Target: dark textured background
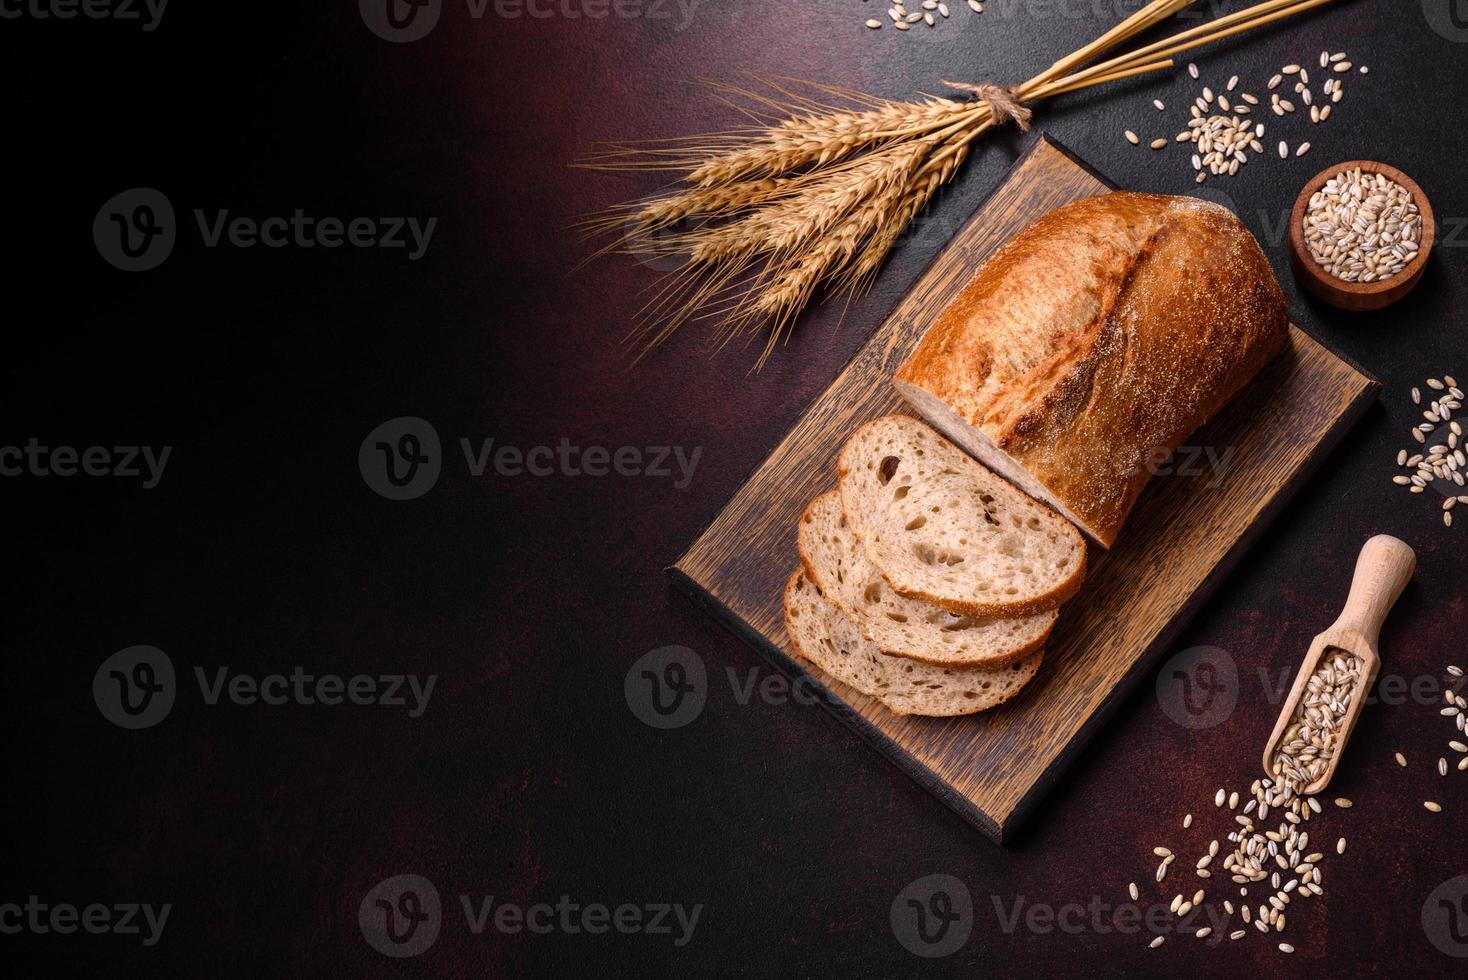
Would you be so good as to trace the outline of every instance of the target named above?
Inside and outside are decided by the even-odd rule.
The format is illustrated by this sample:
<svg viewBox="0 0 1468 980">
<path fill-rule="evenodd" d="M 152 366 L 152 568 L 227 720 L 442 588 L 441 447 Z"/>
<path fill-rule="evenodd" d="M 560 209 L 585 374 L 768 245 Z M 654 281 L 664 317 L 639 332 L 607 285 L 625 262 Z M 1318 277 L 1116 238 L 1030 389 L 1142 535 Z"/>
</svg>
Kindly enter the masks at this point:
<svg viewBox="0 0 1468 980">
<path fill-rule="evenodd" d="M 1135 3 L 1000 3 L 926 33 L 860 28 L 879 3 L 699 4 L 686 24 L 674 8 L 625 7 L 639 16 L 567 17 L 592 8 L 571 0 L 547 18 L 470 17 L 459 0 L 425 40 L 393 46 L 369 33 L 352 2 L 307 5 L 177 4 L 153 32 L 110 20 L 0 19 L 0 74 L 6 109 L 6 356 L 0 360 L 0 444 L 172 445 L 173 457 L 158 489 L 116 479 L 4 478 L 5 812 L 0 900 L 173 903 L 163 941 L 149 950 L 127 937 L 0 935 L 0 957 L 44 957 L 46 974 L 466 976 L 595 974 L 789 976 L 1264 974 L 1462 975 L 1426 938 L 1418 914 L 1431 889 L 1468 868 L 1460 843 L 1468 774 L 1436 775 L 1449 725 L 1424 703 L 1368 710 L 1334 790 L 1357 800 L 1319 825 L 1320 844 L 1346 833 L 1352 848 L 1324 862 L 1327 894 L 1292 913 L 1288 962 L 1257 934 L 1219 950 L 1180 936 L 1153 952 L 1142 935 L 1003 931 L 994 905 L 1121 902 L 1127 881 L 1150 882 L 1154 843 L 1195 855 L 1211 836 L 1213 789 L 1249 781 L 1273 714 L 1255 670 L 1286 671 L 1342 603 L 1356 549 L 1372 532 L 1394 532 L 1417 548 L 1420 569 L 1383 635 L 1386 670 L 1413 678 L 1465 660 L 1464 533 L 1442 528 L 1435 503 L 1390 486 L 1391 460 L 1417 416 L 1405 393 L 1430 373 L 1468 375 L 1463 90 L 1468 78 L 1468 2 L 1353 0 L 1198 57 L 1214 85 L 1238 71 L 1257 94 L 1275 67 L 1342 47 L 1371 67 L 1324 128 L 1292 119 L 1288 138 L 1315 143 L 1305 160 L 1252 162 L 1235 180 L 1214 182 L 1266 242 L 1299 321 L 1385 382 L 1376 407 L 1231 577 L 1178 645 L 1229 650 L 1245 677 L 1237 711 L 1216 727 L 1190 731 L 1168 720 L 1148 679 L 1009 848 L 1000 850 L 898 773 L 817 706 L 737 699 L 725 673 L 770 675 L 762 660 L 669 587 L 664 572 L 998 179 L 1025 142 L 1017 134 L 988 141 L 860 302 L 818 310 L 760 374 L 745 351 L 712 356 L 690 330 L 631 371 L 620 339 L 655 272 L 624 257 L 572 269 L 589 251 L 568 229 L 577 217 L 660 186 L 657 178 L 568 169 L 598 139 L 675 136 L 736 121 L 689 80 L 751 72 L 803 76 L 902 98 L 948 77 L 1019 80 L 1089 40 Z M 1276 234 L 1302 181 L 1331 162 L 1359 156 L 1398 164 L 1426 188 L 1449 235 L 1416 293 L 1380 315 L 1340 315 L 1299 296 Z M 156 186 L 187 213 L 437 216 L 440 226 L 423 261 L 377 250 L 203 249 L 193 226 L 161 269 L 128 276 L 101 261 L 89 231 L 101 203 L 133 186 Z M 111 652 L 142 642 L 163 648 L 186 678 L 192 669 L 439 674 L 423 717 L 388 708 L 204 706 L 190 682 L 162 725 L 131 733 L 105 722 L 89 696 L 92 672 Z M 1152 97 L 1182 105 L 1192 85 L 1182 72 L 1046 105 L 1037 123 L 1124 187 L 1167 193 L 1195 190 L 1182 155 L 1128 147 L 1122 129 L 1164 133 Z M 645 935 L 470 935 L 453 897 L 463 893 L 515 902 L 704 903 L 692 943 Z M 468 475 L 455 448 L 460 436 L 508 444 L 703 447 L 695 480 Z M 416 502 L 388 502 L 368 490 L 356 468 L 357 445 L 376 424 L 401 414 L 431 419 L 451 452 L 438 487 Z M 369 887 L 400 872 L 431 878 L 450 907 L 439 941 L 417 960 L 386 960 L 362 940 L 356 908 Z M 977 923 L 965 948 L 941 961 L 918 960 L 893 939 L 887 910 L 902 887 L 928 873 L 954 874 L 973 892 Z M 671 643 L 696 649 L 712 679 L 706 708 L 685 728 L 659 732 L 637 721 L 623 697 L 624 675 L 643 652 Z"/>
</svg>

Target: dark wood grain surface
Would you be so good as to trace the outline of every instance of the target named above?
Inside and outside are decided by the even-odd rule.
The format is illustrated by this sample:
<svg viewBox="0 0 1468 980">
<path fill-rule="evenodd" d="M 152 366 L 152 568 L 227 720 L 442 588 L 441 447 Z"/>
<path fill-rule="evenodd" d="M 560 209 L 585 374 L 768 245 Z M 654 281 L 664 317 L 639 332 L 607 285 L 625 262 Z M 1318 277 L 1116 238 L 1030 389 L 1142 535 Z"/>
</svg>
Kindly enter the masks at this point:
<svg viewBox="0 0 1468 980">
<path fill-rule="evenodd" d="M 450 2 L 424 39 L 392 44 L 365 27 L 359 4 L 169 4 L 157 28 L 118 18 L 36 16 L 37 3 L 2 5 L 0 75 L 6 95 L 5 353 L 0 358 L 0 447 L 173 447 L 162 480 L 28 473 L 0 476 L 4 817 L 0 902 L 170 903 L 160 942 L 133 935 L 0 932 L 5 975 L 468 977 L 1459 976 L 1463 967 L 1423 925 L 1440 888 L 1468 871 L 1456 837 L 1468 804 L 1468 774 L 1436 775 L 1450 735 L 1439 713 L 1447 663 L 1466 666 L 1465 519 L 1444 529 L 1437 491 L 1412 497 L 1390 480 L 1420 410 L 1407 395 L 1429 375 L 1468 377 L 1468 133 L 1457 96 L 1468 84 L 1468 5 L 1462 0 L 1351 0 L 1197 55 L 1204 82 L 1258 87 L 1282 65 L 1344 48 L 1370 75 L 1353 74 L 1328 124 L 1266 116 L 1266 142 L 1311 140 L 1307 157 L 1253 159 L 1234 179 L 1197 185 L 1181 152 L 1130 146 L 1122 131 L 1167 137 L 1199 87 L 1183 70 L 1055 100 L 1035 122 L 1123 187 L 1199 195 L 1231 205 L 1265 246 L 1300 326 L 1384 382 L 1371 408 L 1223 581 L 1003 849 L 886 762 L 669 583 L 666 572 L 828 386 L 1035 137 L 995 132 L 905 238 L 866 296 L 816 307 L 762 372 L 749 372 L 758 348 L 710 353 L 709 332 L 693 326 L 634 368 L 622 339 L 662 269 L 626 255 L 592 262 L 574 223 L 598 209 L 659 190 L 665 175 L 592 173 L 567 166 L 602 140 L 669 138 L 746 122 L 695 82 L 794 75 L 904 99 L 954 79 L 1022 80 L 1097 36 L 1138 3 L 994 0 L 927 33 L 865 30 L 872 2 Z M 1219 785 L 1246 790 L 1298 658 L 1343 603 L 1356 551 L 1379 531 L 1416 548 L 1420 567 L 1382 632 L 1383 678 L 1331 789 L 1356 805 L 1316 817 L 1327 894 L 1291 905 L 1288 957 L 1256 935 L 1217 946 L 1173 933 L 1159 951 L 1124 910 L 1127 882 L 1149 886 L 1158 844 L 1192 856 L 1225 830 L 1211 802 Z M 1286 214 L 1305 180 L 1331 162 L 1365 158 L 1400 166 L 1432 197 L 1440 237 L 1420 286 L 1387 312 L 1347 315 L 1299 289 L 1287 263 Z M 436 675 L 427 708 L 205 700 L 194 673 L 265 676 Z M 197 220 L 294 218 L 437 218 L 431 244 L 414 260 L 406 248 L 210 245 Z M 693 937 L 630 931 L 471 929 L 461 907 L 504 904 L 702 905 Z M 90 687 L 104 659 L 136 643 L 168 652 L 182 684 L 168 719 L 146 731 L 121 730 L 99 714 Z M 177 247 L 157 270 L 127 274 L 102 261 L 90 232 L 104 202 L 138 186 L 166 193 L 180 221 Z M 433 948 L 411 959 L 388 959 L 365 942 L 357 915 L 374 886 L 401 873 L 433 881 L 447 912 Z M 363 482 L 358 450 L 378 425 L 408 415 L 432 423 L 444 449 L 437 486 L 414 501 L 386 500 Z M 973 904 L 970 934 L 945 958 L 916 957 L 892 931 L 892 910 L 910 884 L 939 873 L 964 884 Z M 645 655 L 672 646 L 704 673 L 702 709 L 679 728 L 653 728 L 628 706 Z M 491 447 L 554 451 L 549 470 L 470 465 Z M 583 464 L 586 449 L 640 451 L 639 476 Z M 1217 697 L 1200 718 L 1177 714 L 1180 672 Z M 1186 875 L 1146 889 L 1144 905 L 1167 904 Z"/>
<path fill-rule="evenodd" d="M 837 456 L 848 435 L 867 420 L 908 408 L 889 383 L 892 373 L 982 264 L 1012 235 L 1059 205 L 1108 190 L 1105 182 L 1042 134 L 913 286 L 910 292 L 672 569 L 680 581 L 786 671 L 811 674 L 831 696 L 827 701 L 883 754 L 985 833 L 999 840 L 1013 833 L 1142 673 L 1157 661 L 1197 607 L 1365 410 L 1379 385 L 1293 326 L 1289 346 L 1215 421 L 1185 440 L 1178 462 L 1209 453 L 1229 460 L 1216 482 L 1160 477 L 1143 494 L 1123 536 L 1111 551 L 1092 548 L 1085 588 L 1065 609 L 1048 642 L 1041 671 L 1020 696 L 991 712 L 946 720 L 896 715 L 798 656 L 784 629 L 781 594 L 795 557 L 795 527 L 808 502 L 833 484 Z"/>
</svg>

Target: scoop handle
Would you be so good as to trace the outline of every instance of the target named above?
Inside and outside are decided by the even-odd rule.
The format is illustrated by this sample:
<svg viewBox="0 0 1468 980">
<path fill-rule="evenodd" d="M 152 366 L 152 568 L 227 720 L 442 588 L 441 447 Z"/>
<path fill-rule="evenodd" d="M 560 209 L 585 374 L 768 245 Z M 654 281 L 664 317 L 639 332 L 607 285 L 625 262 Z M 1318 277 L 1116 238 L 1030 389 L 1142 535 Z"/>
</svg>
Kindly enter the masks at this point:
<svg viewBox="0 0 1468 980">
<path fill-rule="evenodd" d="M 1335 625 L 1335 629 L 1358 632 L 1372 650 L 1377 650 L 1380 629 L 1388 613 L 1415 571 L 1415 553 L 1405 542 L 1388 535 L 1376 535 L 1367 541 L 1359 555 L 1348 599 Z"/>
</svg>

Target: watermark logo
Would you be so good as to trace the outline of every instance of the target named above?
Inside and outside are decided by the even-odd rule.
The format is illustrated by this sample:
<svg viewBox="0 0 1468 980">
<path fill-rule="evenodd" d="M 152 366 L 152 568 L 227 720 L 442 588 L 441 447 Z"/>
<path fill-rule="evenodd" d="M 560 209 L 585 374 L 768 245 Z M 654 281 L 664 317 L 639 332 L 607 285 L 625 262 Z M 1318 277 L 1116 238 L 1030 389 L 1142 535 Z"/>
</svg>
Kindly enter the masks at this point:
<svg viewBox="0 0 1468 980">
<path fill-rule="evenodd" d="M 1200 198 L 1222 206 L 1236 216 L 1243 216 L 1235 199 L 1228 193 L 1215 187 L 1205 186 L 1197 187 L 1189 192 L 1189 196 Z"/>
<path fill-rule="evenodd" d="M 369 433 L 359 448 L 358 463 L 361 474 L 368 487 L 385 498 L 398 501 L 416 499 L 433 488 L 440 476 L 443 456 L 439 437 L 435 428 L 426 420 L 413 416 L 397 417 L 383 423 Z"/>
<path fill-rule="evenodd" d="M 110 264 L 123 271 L 132 272 L 150 271 L 160 265 L 171 255 L 177 240 L 177 225 L 174 210 L 168 198 L 157 189 L 140 187 L 121 192 L 102 205 L 93 221 L 93 238 L 100 255 Z"/>
<path fill-rule="evenodd" d="M 624 221 L 621 230 L 622 240 L 629 255 L 639 264 L 658 272 L 669 273 L 684 267 L 689 261 L 689 235 L 698 230 L 702 223 L 697 220 L 683 220 L 657 223 L 647 226 L 633 214 Z"/>
<path fill-rule="evenodd" d="M 964 883 L 951 875 L 932 874 L 910 883 L 893 900 L 889 915 L 891 929 L 898 942 L 911 953 L 926 958 L 940 958 L 954 953 L 966 944 L 974 923 L 974 912 L 970 892 Z"/>
<path fill-rule="evenodd" d="M 1230 717 L 1237 703 L 1240 690 L 1240 681 L 1236 660 L 1226 651 L 1218 647 L 1198 646 L 1183 651 L 1172 657 L 1162 668 L 1156 680 L 1156 697 L 1165 714 L 1181 727 L 1192 729 L 1207 729 L 1221 724 Z"/>
<path fill-rule="evenodd" d="M 368 892 L 359 906 L 358 921 L 364 939 L 378 952 L 393 958 L 405 958 L 417 956 L 429 949 L 437 939 L 442 923 L 442 911 L 439 893 L 431 881 L 419 875 L 405 874 L 387 878 Z"/>
<path fill-rule="evenodd" d="M 673 645 L 655 649 L 643 655 L 629 669 L 624 680 L 624 696 L 630 710 L 642 722 L 656 729 L 676 729 L 691 723 L 702 711 L 708 695 L 707 671 L 703 659 L 691 648 Z"/>
<path fill-rule="evenodd" d="M 1434 31 L 1447 40 L 1457 43 L 1468 42 L 1468 0 L 1422 0 L 1423 16 Z"/>
<path fill-rule="evenodd" d="M 106 659 L 95 673 L 92 686 L 94 700 L 101 714 L 110 722 L 125 729 L 136 730 L 149 728 L 163 721 L 172 709 L 178 691 L 171 659 L 157 647 L 138 645 L 121 650 Z"/>
<path fill-rule="evenodd" d="M 376 36 L 393 43 L 406 43 L 422 39 L 432 31 L 439 21 L 442 11 L 442 0 L 359 0 L 359 9 L 364 23 Z"/>
<path fill-rule="evenodd" d="M 1191 196 L 1207 200 L 1219 205 L 1231 212 L 1249 229 L 1262 244 L 1272 248 L 1284 248 L 1289 238 L 1291 212 L 1289 208 L 1274 210 L 1262 208 L 1247 213 L 1239 204 L 1236 199 L 1225 191 L 1210 184 L 1198 187 L 1186 193 Z M 1259 138 L 1263 142 L 1262 134 Z"/>
<path fill-rule="evenodd" d="M 1421 920 L 1424 931 L 1434 946 L 1446 955 L 1457 958 L 1468 957 L 1468 875 L 1460 875 L 1443 883 L 1428 896 L 1421 910 Z"/>
</svg>

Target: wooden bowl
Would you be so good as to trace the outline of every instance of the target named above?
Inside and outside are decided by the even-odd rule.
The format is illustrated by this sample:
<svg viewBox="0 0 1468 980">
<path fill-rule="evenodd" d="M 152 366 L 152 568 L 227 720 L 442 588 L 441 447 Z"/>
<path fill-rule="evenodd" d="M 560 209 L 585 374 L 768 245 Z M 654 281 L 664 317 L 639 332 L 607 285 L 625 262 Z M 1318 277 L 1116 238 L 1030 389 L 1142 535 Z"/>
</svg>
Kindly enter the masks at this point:
<svg viewBox="0 0 1468 980">
<path fill-rule="evenodd" d="M 1307 183 L 1297 199 L 1291 215 L 1289 232 L 1291 264 L 1299 281 L 1315 296 L 1337 308 L 1353 311 L 1366 311 L 1380 309 L 1397 301 L 1413 289 L 1421 278 L 1435 240 L 1435 220 L 1430 203 L 1420 187 L 1400 170 L 1379 162 L 1359 160 L 1333 165 L 1318 174 Z M 1309 201 L 1333 176 L 1358 167 L 1364 172 L 1384 175 L 1410 192 L 1423 217 L 1418 256 L 1399 273 L 1387 279 L 1368 283 L 1351 283 L 1333 276 L 1314 260 L 1304 242 L 1303 221 Z"/>
</svg>

